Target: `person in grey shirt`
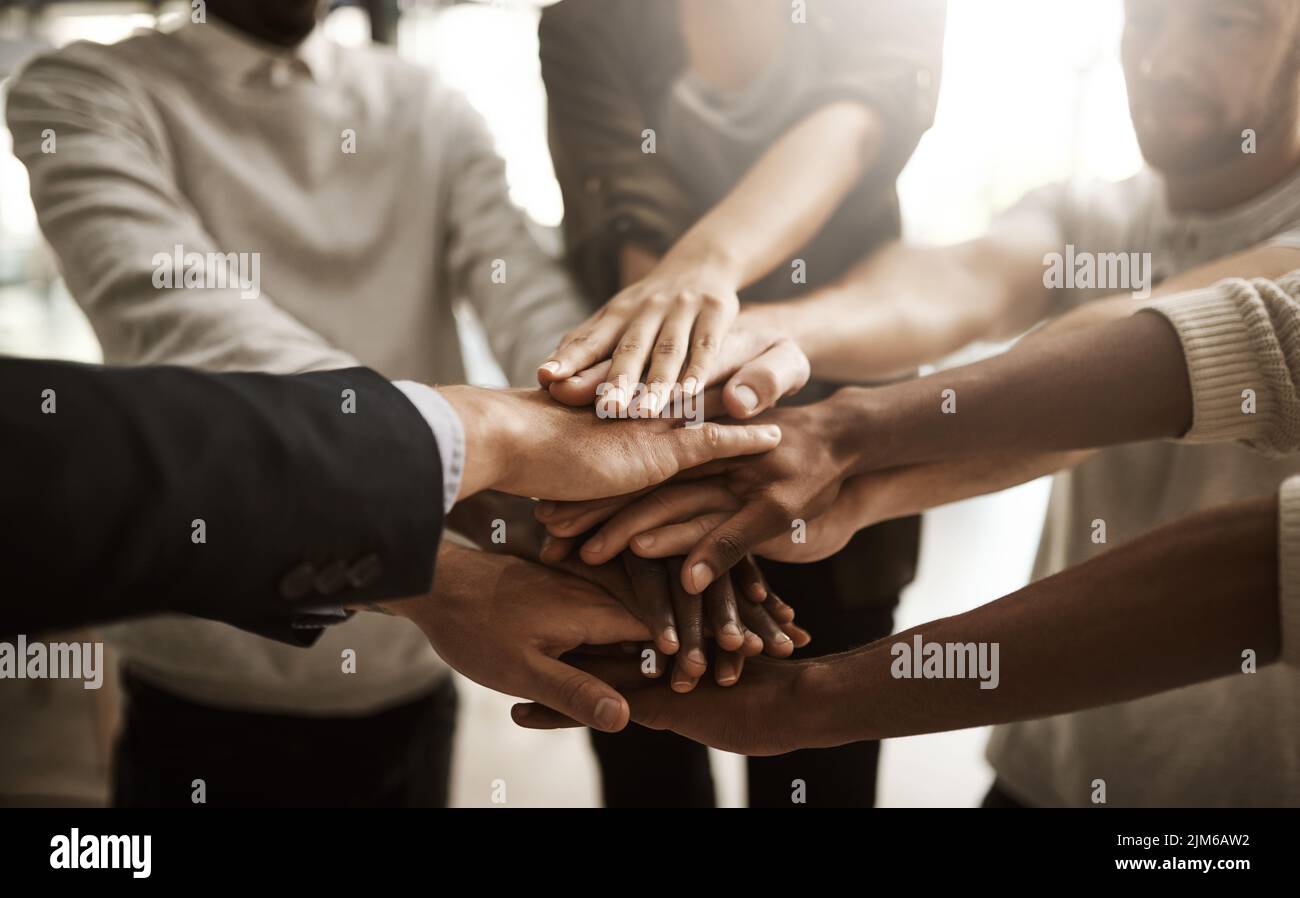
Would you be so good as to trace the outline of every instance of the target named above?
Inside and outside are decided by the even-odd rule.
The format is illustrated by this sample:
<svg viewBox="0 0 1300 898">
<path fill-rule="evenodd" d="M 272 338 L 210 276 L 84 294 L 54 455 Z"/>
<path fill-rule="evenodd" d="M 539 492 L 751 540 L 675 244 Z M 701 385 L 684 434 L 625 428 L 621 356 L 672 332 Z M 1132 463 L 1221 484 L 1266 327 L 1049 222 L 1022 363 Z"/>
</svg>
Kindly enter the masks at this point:
<svg viewBox="0 0 1300 898">
<path fill-rule="evenodd" d="M 11 85 L 7 109 L 15 152 L 27 167 L 40 226 L 60 259 L 70 290 L 89 316 L 109 364 L 169 363 L 220 371 L 300 372 L 365 365 L 394 380 L 457 384 L 465 379 L 453 313 L 454 301 L 467 299 L 483 323 L 494 354 L 515 384 L 530 383 L 539 360 L 583 314 L 567 276 L 529 237 L 524 217 L 509 201 L 503 165 L 479 116 L 433 74 L 380 47 L 341 48 L 320 33 L 317 0 L 273 3 L 211 0 L 205 18 L 168 33 L 146 32 L 109 46 L 78 42 L 30 62 Z M 240 758 L 261 753 L 265 739 L 289 740 L 308 724 L 349 719 L 359 745 L 386 739 L 418 748 L 390 752 L 372 773 L 384 787 L 358 788 L 359 800 L 430 804 L 444 803 L 454 701 L 447 668 L 416 629 L 379 615 L 361 615 L 327 631 L 310 651 L 291 648 L 212 622 L 163 616 L 111 628 L 111 636 L 125 661 L 135 710 L 128 713 L 121 744 L 150 750 L 121 753 L 114 775 L 118 801 L 189 802 L 188 795 L 157 794 L 160 772 L 181 757 L 214 791 L 234 789 Z M 222 746 L 205 747 L 205 720 L 239 720 Z M 260 799 L 273 803 L 290 785 L 267 776 Z M 328 803 L 329 785 L 317 781 L 314 796 Z M 339 659 L 355 652 L 355 673 Z"/>
</svg>

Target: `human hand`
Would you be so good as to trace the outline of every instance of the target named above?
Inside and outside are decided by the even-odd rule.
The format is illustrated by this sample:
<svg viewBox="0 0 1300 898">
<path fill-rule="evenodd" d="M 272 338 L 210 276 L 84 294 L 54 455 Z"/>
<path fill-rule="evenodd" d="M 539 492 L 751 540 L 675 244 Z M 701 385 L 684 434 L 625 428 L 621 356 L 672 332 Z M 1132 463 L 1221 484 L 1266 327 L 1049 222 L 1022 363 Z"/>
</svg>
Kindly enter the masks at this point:
<svg viewBox="0 0 1300 898">
<path fill-rule="evenodd" d="M 642 415 L 655 416 L 663 407 L 666 393 L 679 382 L 688 395 L 697 395 L 711 381 L 725 336 L 739 309 L 740 274 L 720 258 L 685 259 L 670 253 L 639 280 L 627 286 L 565 338 L 555 352 L 539 367 L 538 376 L 542 387 L 566 379 L 607 359 L 612 362 L 606 379 L 611 383 L 628 385 L 609 391 L 606 398 L 615 412 L 625 415 L 633 398 L 630 388 L 643 382 L 652 388 L 637 399 Z"/>
<path fill-rule="evenodd" d="M 608 732 L 620 731 L 628 721 L 629 709 L 623 696 L 605 682 L 558 659 L 561 655 L 580 646 L 614 645 L 648 640 L 650 631 L 610 595 L 583 579 L 520 559 L 444 544 L 439 552 L 433 590 L 427 595 L 379 603 L 376 609 L 410 619 L 418 625 L 438 654 L 451 666 L 479 684 L 510 695 L 537 701 L 588 726 Z"/>
<path fill-rule="evenodd" d="M 632 492 L 661 482 L 690 467 L 736 455 L 769 451 L 780 442 L 780 429 L 772 425 L 723 425 L 711 422 L 689 427 L 667 419 L 604 421 L 590 409 L 573 408 L 554 402 L 544 391 L 492 390 L 456 385 L 438 390 L 456 409 L 466 434 L 465 460 L 460 499 L 489 488 L 517 495 L 569 500 L 587 499 Z"/>
<path fill-rule="evenodd" d="M 638 556 L 658 557 L 658 528 L 670 528 L 664 544 L 691 546 L 683 567 L 682 586 L 695 595 L 749 553 L 780 537 L 786 536 L 832 509 L 845 481 L 852 476 L 859 458 L 847 436 L 854 430 L 845 427 L 834 399 L 808 406 L 776 410 L 761 419 L 782 422 L 783 445 L 748 464 L 723 462 L 699 468 L 702 479 L 687 476 L 642 495 L 568 504 L 542 503 L 536 513 L 554 536 L 574 537 L 605 521 L 579 552 L 586 562 L 599 565 L 630 545 Z"/>
<path fill-rule="evenodd" d="M 627 659 L 576 654 L 565 660 L 618 686 L 629 700 L 633 722 L 654 729 L 669 730 L 716 749 L 752 756 L 780 754 L 803 748 L 831 747 L 853 741 L 830 698 L 828 669 L 835 663 L 833 658 L 802 661 L 786 661 L 758 658 L 751 660 L 744 680 L 727 689 L 707 682 L 688 695 L 675 694 L 657 682 L 638 677 Z M 515 704 L 511 719 L 524 728 L 545 729 L 573 726 L 577 722 L 552 709 L 536 704 Z"/>
<path fill-rule="evenodd" d="M 739 420 L 747 419 L 774 405 L 782 398 L 797 392 L 807 383 L 810 373 L 809 360 L 794 342 L 746 307 L 725 337 L 713 374 L 704 386 L 711 386 L 725 382 L 721 396 L 728 415 Z M 607 401 L 609 393 L 600 389 L 614 383 L 611 373 L 612 361 L 604 360 L 565 379 L 548 379 L 547 389 L 555 399 L 568 405 L 578 406 Z M 672 407 L 671 399 L 658 405 L 660 414 Z"/>
<path fill-rule="evenodd" d="M 740 678 L 746 659 L 765 651 L 773 657 L 786 657 L 811 641 L 811 635 L 793 623 L 795 611 L 768 588 L 756 566 L 748 558 L 709 588 L 702 597 L 687 595 L 680 587 L 679 558 L 665 561 L 642 559 L 629 553 L 596 567 L 566 555 L 570 540 L 551 540 L 542 557 L 563 570 L 596 583 L 619 600 L 651 630 L 655 654 L 643 657 L 645 675 L 657 677 L 664 672 L 664 657 L 673 657 L 672 689 L 682 692 L 693 690 L 708 668 L 707 641 L 710 637 L 718 644 L 713 677 L 719 685 L 730 686 Z"/>
</svg>

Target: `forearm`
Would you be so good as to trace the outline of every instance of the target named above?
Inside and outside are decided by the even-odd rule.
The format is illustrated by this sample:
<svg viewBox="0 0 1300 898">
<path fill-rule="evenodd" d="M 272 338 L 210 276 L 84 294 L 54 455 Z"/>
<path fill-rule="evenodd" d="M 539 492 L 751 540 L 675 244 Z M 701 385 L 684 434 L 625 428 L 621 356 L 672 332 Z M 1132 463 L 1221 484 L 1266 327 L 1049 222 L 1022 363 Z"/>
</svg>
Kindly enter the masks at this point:
<svg viewBox="0 0 1300 898">
<path fill-rule="evenodd" d="M 1101 326 L 1027 341 L 998 357 L 922 378 L 874 389 L 846 388 L 830 400 L 827 412 L 843 421 L 840 440 L 856 460 L 856 473 L 903 462 L 917 463 L 986 454 L 1056 452 L 1183 435 L 1191 424 L 1192 397 L 1180 341 L 1172 327 L 1156 314 L 1140 314 Z"/>
<path fill-rule="evenodd" d="M 739 288 L 758 280 L 812 239 L 869 167 L 881 144 L 881 123 L 876 113 L 858 103 L 838 102 L 818 109 L 780 138 L 743 177 L 730 193 L 681 237 L 664 258 L 665 265 L 712 265 L 730 271 Z"/>
<path fill-rule="evenodd" d="M 1041 281 L 1040 248 L 1024 243 L 982 240 L 951 247 L 918 247 L 896 242 L 858 263 L 841 278 L 801 299 L 744 307 L 741 318 L 791 337 L 810 360 L 814 378 L 835 381 L 862 381 L 904 373 L 943 357 L 979 339 L 1001 339 L 1020 333 L 1039 319 L 1047 303 Z"/>
<path fill-rule="evenodd" d="M 807 682 L 820 694 L 815 706 L 851 708 L 846 721 L 834 725 L 829 743 L 884 738 L 1037 718 L 1136 698 L 1241 671 L 1243 653 L 1250 649 L 1261 666 L 1276 659 L 1280 651 L 1276 499 L 1268 496 L 1200 513 L 980 608 L 891 636 L 864 649 L 812 663 Z M 981 688 L 978 678 L 897 679 L 890 670 L 901 660 L 891 647 L 899 643 L 913 645 L 913 635 L 921 635 L 924 644 L 968 644 L 998 646 L 995 688 Z"/>
</svg>

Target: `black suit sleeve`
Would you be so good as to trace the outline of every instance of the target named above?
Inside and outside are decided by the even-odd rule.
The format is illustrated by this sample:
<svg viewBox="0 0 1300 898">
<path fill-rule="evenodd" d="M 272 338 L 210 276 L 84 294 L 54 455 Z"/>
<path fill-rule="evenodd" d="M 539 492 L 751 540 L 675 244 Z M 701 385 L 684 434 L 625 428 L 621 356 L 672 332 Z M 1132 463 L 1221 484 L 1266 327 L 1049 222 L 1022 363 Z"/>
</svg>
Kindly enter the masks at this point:
<svg viewBox="0 0 1300 898">
<path fill-rule="evenodd" d="M 105 368 L 53 362 L 0 358 L 0 569 L 5 575 L 0 606 L 0 634 L 28 633 L 155 612 L 183 612 L 224 621 L 277 638 L 309 645 L 323 624 L 342 617 L 343 604 L 416 594 L 429 590 L 442 524 L 442 488 L 438 449 L 427 421 L 402 393 L 373 371 L 362 368 L 289 376 L 205 373 L 183 368 Z"/>
</svg>

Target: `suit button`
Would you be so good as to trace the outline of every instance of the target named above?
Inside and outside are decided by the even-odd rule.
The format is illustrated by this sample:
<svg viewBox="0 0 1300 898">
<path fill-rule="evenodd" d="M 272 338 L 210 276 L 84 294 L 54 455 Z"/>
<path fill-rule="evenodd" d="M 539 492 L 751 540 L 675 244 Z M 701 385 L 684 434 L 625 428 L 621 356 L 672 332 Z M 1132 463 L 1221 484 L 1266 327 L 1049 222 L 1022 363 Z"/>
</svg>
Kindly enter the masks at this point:
<svg viewBox="0 0 1300 898">
<path fill-rule="evenodd" d="M 295 600 L 303 598 L 311 592 L 316 568 L 309 562 L 304 562 L 289 570 L 279 581 L 279 592 L 284 599 Z"/>
<path fill-rule="evenodd" d="M 334 595 L 343 589 L 347 582 L 348 576 L 348 569 L 346 563 L 342 561 L 335 561 L 324 566 L 316 575 L 313 580 L 313 585 L 319 594 L 327 596 Z"/>
<path fill-rule="evenodd" d="M 359 559 L 352 565 L 347 574 L 348 580 L 353 587 L 359 589 L 373 585 L 378 581 L 383 572 L 383 565 L 379 555 L 371 553 Z"/>
</svg>

